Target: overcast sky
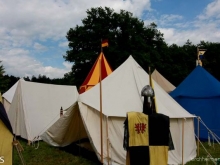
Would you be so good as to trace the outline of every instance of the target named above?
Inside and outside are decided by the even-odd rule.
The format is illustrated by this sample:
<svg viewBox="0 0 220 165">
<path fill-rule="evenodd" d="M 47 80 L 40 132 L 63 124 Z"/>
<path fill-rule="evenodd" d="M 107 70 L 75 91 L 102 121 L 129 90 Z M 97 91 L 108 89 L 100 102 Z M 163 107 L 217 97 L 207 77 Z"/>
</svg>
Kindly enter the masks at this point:
<svg viewBox="0 0 220 165">
<path fill-rule="evenodd" d="M 68 43 L 65 36 L 69 29 L 81 24 L 81 20 L 86 17 L 86 10 L 92 7 L 108 7 L 112 8 L 117 12 L 123 9 L 132 12 L 137 17 L 144 21 L 146 26 L 153 21 L 158 25 L 158 29 L 164 34 L 165 41 L 169 44 L 175 43 L 182 46 L 188 39 L 194 44 L 198 44 L 201 40 L 212 42 L 220 42 L 220 0 L 144 0 L 59 0 L 0 0 L 0 59 L 5 68 L 6 74 L 18 77 L 34 76 L 38 77 L 39 74 L 52 78 L 62 78 L 64 74 L 71 70 L 72 63 L 66 62 L 62 57 L 68 49 Z"/>
</svg>

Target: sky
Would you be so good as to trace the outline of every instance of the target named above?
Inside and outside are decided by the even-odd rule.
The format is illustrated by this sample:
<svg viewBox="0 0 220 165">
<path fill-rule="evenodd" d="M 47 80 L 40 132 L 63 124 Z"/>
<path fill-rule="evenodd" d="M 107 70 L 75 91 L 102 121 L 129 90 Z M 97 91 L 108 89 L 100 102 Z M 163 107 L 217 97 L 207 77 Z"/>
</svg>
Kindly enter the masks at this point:
<svg viewBox="0 0 220 165">
<path fill-rule="evenodd" d="M 131 12 L 136 17 L 144 21 L 146 26 L 153 22 L 157 24 L 157 29 L 164 34 L 165 43 L 172 44 L 183 45 L 189 39 L 193 44 L 197 44 L 201 41 L 216 42 L 220 42 L 220 0 L 42 0 L 0 0 L 0 60 L 5 69 L 5 74 L 17 77 L 30 77 L 34 76 L 45 75 L 50 78 L 62 78 L 64 74 L 70 72 L 73 64 L 66 61 L 63 57 L 68 49 L 68 42 L 66 38 L 66 34 L 70 28 L 74 28 L 78 25 L 81 25 L 81 20 L 86 17 L 86 10 L 96 7 L 105 6 L 112 8 L 116 13 L 122 9 Z"/>
</svg>

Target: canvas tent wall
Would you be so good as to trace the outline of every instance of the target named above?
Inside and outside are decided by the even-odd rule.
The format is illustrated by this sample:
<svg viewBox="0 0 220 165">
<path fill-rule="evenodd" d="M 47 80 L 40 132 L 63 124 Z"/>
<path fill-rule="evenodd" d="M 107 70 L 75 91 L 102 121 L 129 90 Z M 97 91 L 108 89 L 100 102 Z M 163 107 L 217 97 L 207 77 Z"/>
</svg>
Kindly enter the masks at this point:
<svg viewBox="0 0 220 165">
<path fill-rule="evenodd" d="M 1 101 L 0 102 L 0 164 L 8 165 L 12 165 L 12 155 L 13 147 L 12 143 L 13 141 L 13 137 L 12 128 L 7 115 L 4 107 Z"/>
<path fill-rule="evenodd" d="M 132 111 L 142 112 L 143 104 L 143 99 L 140 94 L 143 87 L 149 83 L 149 76 L 137 63 L 131 55 L 128 59 L 111 74 L 102 81 L 102 85 L 103 93 L 102 91 L 103 129 L 103 142 L 104 160 L 106 164 L 108 156 L 112 164 L 125 164 L 126 152 L 123 147 L 123 139 L 124 133 L 123 124 L 125 120 L 127 112 Z M 43 140 L 52 145 L 57 146 L 65 146 L 82 138 L 88 137 L 93 148 L 98 157 L 100 158 L 101 149 L 100 140 L 100 101 L 99 97 L 100 95 L 99 84 L 80 95 L 78 102 L 74 104 L 67 110 L 66 114 L 55 123 L 41 136 Z M 175 146 L 175 150 L 169 152 L 169 164 L 178 164 L 182 163 L 182 122 L 185 125 L 184 130 L 184 163 L 192 159 L 196 156 L 196 145 L 194 136 L 193 119 L 194 116 L 190 114 L 186 111 L 169 96 L 158 84 L 154 82 L 157 104 L 159 113 L 167 115 L 171 118 L 170 123 L 170 127 L 173 140 Z"/>
<path fill-rule="evenodd" d="M 9 109 L 14 95 L 19 81 L 17 81 L 11 88 L 2 95 L 2 100 L 3 98 L 2 102 L 4 106 L 6 111 L 10 110 Z"/>
<path fill-rule="evenodd" d="M 163 76 L 155 69 L 152 74 L 151 77 L 152 75 L 152 77 L 157 83 L 159 85 L 168 93 L 169 93 L 175 89 L 175 86 L 171 83 Z"/>
<path fill-rule="evenodd" d="M 218 80 L 216 79 L 208 72 L 202 67 L 201 66 L 197 66 L 182 82 L 175 90 L 170 93 L 171 96 L 183 107 L 190 113 L 200 117 L 205 123 L 207 127 L 220 137 L 220 84 Z M 200 123 L 199 129 L 200 133 L 199 137 L 204 140 L 204 139 L 208 139 L 208 132 L 206 128 Z M 195 120 L 195 130 L 197 134 L 197 120 Z"/>
<path fill-rule="evenodd" d="M 14 134 L 31 141 L 35 139 L 48 128 L 57 120 L 59 119 L 60 115 L 60 111 L 61 107 L 64 109 L 68 108 L 72 103 L 76 101 L 78 96 L 78 92 L 75 86 L 56 85 L 48 84 L 37 83 L 20 80 L 18 83 L 15 94 L 12 101 L 10 108 L 7 113 L 13 129 Z"/>
</svg>

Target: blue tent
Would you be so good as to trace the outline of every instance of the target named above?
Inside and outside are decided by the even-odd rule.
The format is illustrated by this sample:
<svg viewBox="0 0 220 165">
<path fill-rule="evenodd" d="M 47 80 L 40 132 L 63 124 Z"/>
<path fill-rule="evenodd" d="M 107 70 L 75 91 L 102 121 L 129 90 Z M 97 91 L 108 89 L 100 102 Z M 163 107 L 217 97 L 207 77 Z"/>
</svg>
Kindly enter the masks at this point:
<svg viewBox="0 0 220 165">
<path fill-rule="evenodd" d="M 218 80 L 216 79 L 202 67 L 201 66 L 197 66 L 184 80 L 178 87 L 169 94 L 184 108 L 190 113 L 200 117 L 204 122 L 208 128 L 212 130 L 216 135 L 220 137 L 220 84 Z M 200 135 L 199 135 L 201 140 L 207 140 L 208 136 L 208 132 L 206 128 L 201 124 L 200 125 Z M 195 119 L 195 132 L 197 135 L 197 122 Z"/>
</svg>

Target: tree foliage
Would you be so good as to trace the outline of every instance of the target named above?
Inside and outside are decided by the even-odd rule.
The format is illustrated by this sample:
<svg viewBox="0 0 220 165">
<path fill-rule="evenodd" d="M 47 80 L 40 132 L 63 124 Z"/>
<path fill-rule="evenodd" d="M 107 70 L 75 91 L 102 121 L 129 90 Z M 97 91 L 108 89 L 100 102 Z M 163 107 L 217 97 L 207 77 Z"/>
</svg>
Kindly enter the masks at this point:
<svg viewBox="0 0 220 165">
<path fill-rule="evenodd" d="M 207 70 L 216 78 L 220 81 L 220 43 L 216 43 L 201 41 L 200 44 L 197 45 L 201 48 L 207 49 L 207 50 L 204 55 L 203 63 L 203 67 Z"/>
<path fill-rule="evenodd" d="M 7 88 L 10 80 L 4 77 L 5 72 L 5 68 L 4 67 L 1 63 L 3 61 L 0 61 L 0 83 L 1 81 L 0 86 L 0 92 L 3 94 L 6 90 L 7 92 Z"/>
<path fill-rule="evenodd" d="M 102 7 L 87 9 L 87 17 L 82 20 L 82 26 L 77 25 L 75 28 L 71 28 L 67 33 L 67 38 L 69 42 L 69 50 L 66 51 L 66 55 L 64 57 L 66 61 L 73 62 L 72 73 L 74 77 L 74 84 L 78 86 L 81 85 L 86 76 L 97 58 L 101 50 L 101 39 L 109 39 L 109 47 L 104 49 L 104 53 L 106 58 L 113 70 L 122 64 L 131 54 L 143 68 L 147 69 L 150 64 L 152 64 L 152 60 L 158 61 L 152 66 L 160 65 L 164 65 L 161 58 L 164 54 L 163 49 L 168 47 L 164 41 L 163 36 L 156 28 L 156 24 L 153 23 L 148 26 L 145 26 L 143 21 L 133 16 L 130 12 L 122 10 L 118 13 L 114 12 L 114 10 L 107 7 L 103 8 Z"/>
</svg>

